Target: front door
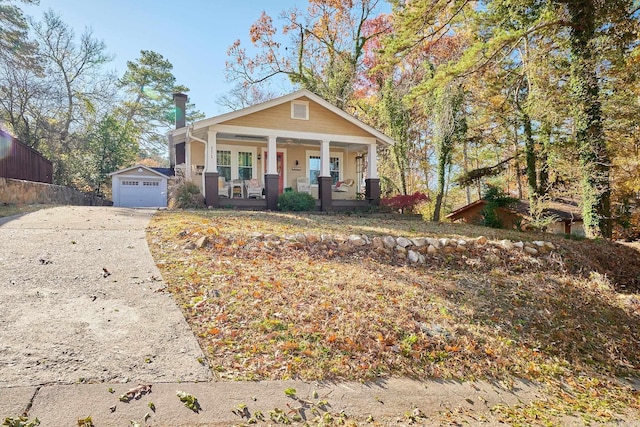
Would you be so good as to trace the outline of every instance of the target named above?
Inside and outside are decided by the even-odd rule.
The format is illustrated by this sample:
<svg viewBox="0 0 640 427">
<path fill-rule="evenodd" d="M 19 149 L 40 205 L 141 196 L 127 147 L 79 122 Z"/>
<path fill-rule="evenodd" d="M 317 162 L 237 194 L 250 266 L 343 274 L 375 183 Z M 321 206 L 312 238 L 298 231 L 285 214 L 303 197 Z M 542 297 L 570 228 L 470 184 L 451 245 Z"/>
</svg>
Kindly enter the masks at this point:
<svg viewBox="0 0 640 427">
<path fill-rule="evenodd" d="M 279 151 L 276 154 L 277 158 L 276 159 L 278 178 L 278 190 L 279 194 L 283 193 L 284 189 L 284 153 Z M 267 157 L 269 153 L 265 152 L 264 159 L 264 170 L 267 171 Z"/>
</svg>

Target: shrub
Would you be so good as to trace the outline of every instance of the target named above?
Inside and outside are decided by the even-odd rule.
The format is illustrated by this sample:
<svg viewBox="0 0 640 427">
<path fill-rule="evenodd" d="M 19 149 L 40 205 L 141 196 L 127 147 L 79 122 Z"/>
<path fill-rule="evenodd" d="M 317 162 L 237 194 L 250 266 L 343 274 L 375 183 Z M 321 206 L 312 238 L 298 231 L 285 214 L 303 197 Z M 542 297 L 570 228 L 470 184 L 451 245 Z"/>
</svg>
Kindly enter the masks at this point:
<svg viewBox="0 0 640 427">
<path fill-rule="evenodd" d="M 316 201 L 313 196 L 307 193 L 293 192 L 286 192 L 279 195 L 277 201 L 278 209 L 282 211 L 313 211 L 316 207 Z"/>
<path fill-rule="evenodd" d="M 414 212 L 417 205 L 422 202 L 429 202 L 430 200 L 427 194 L 416 192 L 411 195 L 397 195 L 389 198 L 385 198 L 381 199 L 381 205 L 389 208 L 394 210 L 398 210 L 402 213 L 410 213 Z"/>
<path fill-rule="evenodd" d="M 191 182 L 183 182 L 175 185 L 171 190 L 169 196 L 169 201 L 168 206 L 172 209 L 185 209 L 204 208 L 204 199 L 198 186 Z"/>
<path fill-rule="evenodd" d="M 517 202 L 517 199 L 507 196 L 500 188 L 493 186 L 488 186 L 483 198 L 487 203 L 482 211 L 483 218 L 481 224 L 492 228 L 502 228 L 503 226 L 497 213 L 497 208 L 506 208 Z"/>
</svg>

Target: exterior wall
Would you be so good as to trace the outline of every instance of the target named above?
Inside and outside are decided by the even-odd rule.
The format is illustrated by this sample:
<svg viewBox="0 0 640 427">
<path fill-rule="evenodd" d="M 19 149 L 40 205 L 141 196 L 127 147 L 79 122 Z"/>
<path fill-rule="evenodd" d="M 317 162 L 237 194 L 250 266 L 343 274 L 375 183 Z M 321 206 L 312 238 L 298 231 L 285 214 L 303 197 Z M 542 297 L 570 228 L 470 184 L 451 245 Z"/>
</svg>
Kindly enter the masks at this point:
<svg viewBox="0 0 640 427">
<path fill-rule="evenodd" d="M 454 218 L 452 218 L 452 222 L 462 222 L 472 224 L 478 224 L 482 219 L 481 211 L 484 207 L 483 203 L 475 206 L 473 206 L 467 209 L 459 214 Z"/>
<path fill-rule="evenodd" d="M 159 181 L 159 190 L 162 196 L 162 202 L 160 207 L 167 207 L 168 182 L 167 178 L 162 177 L 145 169 L 140 172 L 136 169 L 134 169 L 123 173 L 112 175 L 112 189 L 113 205 L 120 206 L 120 181 L 132 179 L 134 180 L 143 179 L 148 179 L 156 181 Z"/>
<path fill-rule="evenodd" d="M 583 223 L 582 221 L 581 221 L 571 223 L 571 235 L 580 236 L 584 237 L 585 233 Z M 555 222 L 548 227 L 548 231 L 555 234 L 565 234 L 565 224 L 562 222 Z"/>
<path fill-rule="evenodd" d="M 108 200 L 84 193 L 74 189 L 67 187 L 50 184 L 6 178 L 0 178 L 0 203 L 23 204 L 49 204 L 99 206 L 111 206 L 112 202 Z"/>
<path fill-rule="evenodd" d="M 258 112 L 221 123 L 227 125 L 247 126 L 254 127 L 272 129 L 282 129 L 291 131 L 310 132 L 330 134 L 341 134 L 355 136 L 372 137 L 369 133 L 354 124 L 349 122 L 336 114 L 324 108 L 305 97 L 297 99 L 309 102 L 309 120 L 300 120 L 291 118 L 291 103 L 289 102 Z"/>
</svg>

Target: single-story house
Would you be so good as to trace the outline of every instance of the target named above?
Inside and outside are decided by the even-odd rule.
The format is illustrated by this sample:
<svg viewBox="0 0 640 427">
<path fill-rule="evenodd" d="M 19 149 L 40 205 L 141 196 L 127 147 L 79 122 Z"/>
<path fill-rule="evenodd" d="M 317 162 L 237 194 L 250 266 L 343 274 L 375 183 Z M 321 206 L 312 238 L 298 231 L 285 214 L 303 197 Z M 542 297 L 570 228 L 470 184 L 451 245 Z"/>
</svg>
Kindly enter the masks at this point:
<svg viewBox="0 0 640 427">
<path fill-rule="evenodd" d="M 167 207 L 167 195 L 168 181 L 172 173 L 171 168 L 152 168 L 142 165 L 135 165 L 109 174 L 112 179 L 112 197 L 114 206 L 123 207 Z"/>
<path fill-rule="evenodd" d="M 553 222 L 547 227 L 547 231 L 558 234 L 571 234 L 581 236 L 585 235 L 582 216 L 577 202 L 558 199 L 546 202 L 542 215 L 553 218 Z M 518 228 L 518 226 L 526 229 L 526 225 L 532 220 L 529 202 L 522 201 L 518 201 L 509 207 L 496 208 L 496 213 L 504 228 Z M 482 211 L 488 202 L 482 199 L 464 206 L 448 214 L 446 218 L 453 222 L 461 222 L 475 224 L 481 223 L 483 216 Z"/>
<path fill-rule="evenodd" d="M 169 133 L 170 162 L 176 173 L 199 186 L 209 207 L 230 206 L 245 208 L 276 210 L 278 195 L 286 191 L 308 192 L 316 198 L 318 209 L 325 210 L 362 207 L 380 202 L 380 187 L 377 166 L 377 153 L 380 148 L 394 145 L 392 139 L 313 93 L 303 89 L 275 99 L 243 109 L 201 120 L 187 126 L 183 117 L 187 98 L 185 94 L 173 94 L 176 105 L 176 129 Z"/>
</svg>

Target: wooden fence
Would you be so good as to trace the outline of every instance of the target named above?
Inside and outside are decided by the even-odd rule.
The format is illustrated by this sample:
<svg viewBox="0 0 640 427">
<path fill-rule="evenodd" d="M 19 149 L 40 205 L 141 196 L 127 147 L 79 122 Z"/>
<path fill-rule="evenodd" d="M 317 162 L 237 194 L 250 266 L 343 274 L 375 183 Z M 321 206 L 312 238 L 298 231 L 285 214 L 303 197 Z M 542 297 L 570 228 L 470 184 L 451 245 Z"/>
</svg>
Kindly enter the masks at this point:
<svg viewBox="0 0 640 427">
<path fill-rule="evenodd" d="M 0 177 L 47 183 L 53 183 L 52 179 L 53 169 L 52 162 L 46 159 L 39 153 L 5 132 L 0 131 Z"/>
</svg>

